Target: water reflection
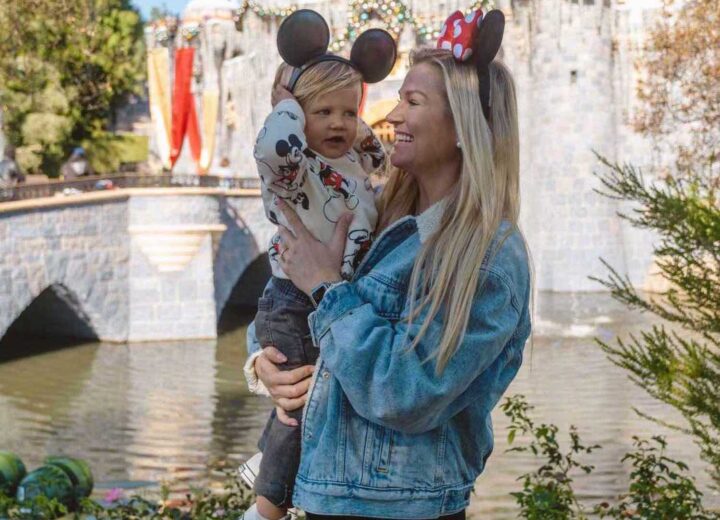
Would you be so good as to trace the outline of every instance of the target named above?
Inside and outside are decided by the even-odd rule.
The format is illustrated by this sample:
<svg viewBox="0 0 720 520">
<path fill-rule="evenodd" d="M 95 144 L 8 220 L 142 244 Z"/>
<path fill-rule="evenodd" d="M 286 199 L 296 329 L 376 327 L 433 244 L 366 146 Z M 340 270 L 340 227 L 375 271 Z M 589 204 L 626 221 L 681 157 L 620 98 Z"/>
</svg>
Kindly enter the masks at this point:
<svg viewBox="0 0 720 520">
<path fill-rule="evenodd" d="M 68 454 L 89 460 L 100 487 L 156 485 L 166 481 L 178 492 L 212 480 L 210 466 L 222 460 L 234 466 L 255 452 L 255 443 L 264 423 L 269 404 L 265 399 L 249 395 L 241 376 L 245 353 L 245 325 L 252 314 L 240 313 L 227 319 L 220 340 L 126 345 L 94 343 L 0 361 L 0 448 L 15 451 L 32 467 L 40 464 L 46 454 Z M 629 313 L 604 295 L 541 294 L 537 302 L 533 347 L 528 345 L 525 363 L 509 392 L 526 394 L 535 407 L 538 420 L 557 423 L 562 432 L 575 423 L 586 442 L 603 444 L 603 449 L 589 460 L 597 468 L 591 477 L 578 477 L 577 487 L 584 499 L 595 503 L 623 490 L 629 469 L 619 467 L 619 460 L 630 447 L 632 435 L 664 434 L 670 439 L 670 454 L 688 460 L 705 490 L 708 482 L 694 446 L 682 435 L 641 419 L 632 410 L 633 405 L 664 420 L 678 420 L 671 410 L 655 402 L 627 380 L 626 374 L 609 363 L 592 338 L 599 336 L 609 340 L 616 335 L 637 332 L 652 322 L 649 316 Z M 519 488 L 517 476 L 538 466 L 536 462 L 524 455 L 504 453 L 506 420 L 500 413 L 495 413 L 496 447 L 485 474 L 480 477 L 470 513 L 473 518 L 515 518 L 514 504 L 508 493 Z M 717 495 L 710 504 L 720 505 Z"/>
</svg>

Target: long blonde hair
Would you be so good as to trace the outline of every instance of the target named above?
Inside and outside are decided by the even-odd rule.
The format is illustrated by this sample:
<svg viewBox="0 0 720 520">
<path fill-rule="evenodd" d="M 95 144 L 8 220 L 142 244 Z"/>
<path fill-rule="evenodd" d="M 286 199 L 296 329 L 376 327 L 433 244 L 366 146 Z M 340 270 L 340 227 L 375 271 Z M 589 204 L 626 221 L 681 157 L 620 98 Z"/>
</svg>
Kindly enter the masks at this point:
<svg viewBox="0 0 720 520">
<path fill-rule="evenodd" d="M 437 359 L 437 372 L 441 373 L 457 348 L 467 328 L 473 300 L 483 281 L 480 267 L 486 256 L 492 256 L 498 247 L 489 250 L 502 220 L 507 220 L 515 227 L 518 221 L 520 205 L 519 186 L 519 136 L 515 88 L 512 76 L 507 67 L 496 59 L 490 65 L 490 118 L 486 120 L 481 106 L 477 74 L 473 66 L 456 62 L 449 51 L 436 49 L 420 49 L 412 55 L 412 65 L 423 63 L 432 65 L 442 74 L 446 91 L 446 100 L 451 113 L 462 152 L 462 165 L 459 180 L 448 197 L 443 216 L 437 231 L 425 242 L 414 263 L 410 284 L 410 323 L 427 310 L 426 316 L 410 347 L 414 349 L 428 330 L 435 316 L 442 310 L 444 317 L 444 328 L 440 344 L 432 356 Z M 391 173 L 380 199 L 380 228 L 384 228 L 397 219 L 415 212 L 419 193 L 416 181 L 408 172 L 396 170 Z"/>
<path fill-rule="evenodd" d="M 322 61 L 312 66 L 301 75 L 294 88 L 293 94 L 303 108 L 308 103 L 315 100 L 322 95 L 338 90 L 353 87 L 357 87 L 362 93 L 362 77 L 359 72 L 348 64 L 336 61 Z M 288 79 L 293 67 L 283 63 L 277 69 L 273 84 L 273 88 L 283 81 Z"/>
</svg>

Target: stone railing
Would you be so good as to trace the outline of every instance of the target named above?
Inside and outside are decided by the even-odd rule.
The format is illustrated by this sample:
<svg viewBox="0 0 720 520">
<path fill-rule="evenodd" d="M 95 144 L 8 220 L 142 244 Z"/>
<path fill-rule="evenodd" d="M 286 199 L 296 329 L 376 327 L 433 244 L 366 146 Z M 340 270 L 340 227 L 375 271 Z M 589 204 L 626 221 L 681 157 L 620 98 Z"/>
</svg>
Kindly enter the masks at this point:
<svg viewBox="0 0 720 520">
<path fill-rule="evenodd" d="M 102 191 L 112 189 L 135 188 L 186 188 L 190 187 L 236 189 L 260 189 L 260 182 L 257 177 L 251 178 L 187 175 L 114 175 L 85 177 L 70 181 L 52 180 L 43 183 L 31 184 L 22 184 L 12 187 L 0 189 L 0 202 L 4 202 L 65 195 L 71 195 L 88 192 Z"/>
</svg>

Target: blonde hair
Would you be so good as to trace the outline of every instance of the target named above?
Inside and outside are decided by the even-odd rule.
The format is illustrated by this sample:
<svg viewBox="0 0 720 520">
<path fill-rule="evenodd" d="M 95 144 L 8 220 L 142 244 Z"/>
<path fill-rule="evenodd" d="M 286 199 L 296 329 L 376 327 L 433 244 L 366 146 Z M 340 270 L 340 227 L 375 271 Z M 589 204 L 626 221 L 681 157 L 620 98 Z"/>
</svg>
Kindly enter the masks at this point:
<svg viewBox="0 0 720 520">
<path fill-rule="evenodd" d="M 359 72 L 348 64 L 337 61 L 322 61 L 308 68 L 300 77 L 293 90 L 293 94 L 300 104 L 304 107 L 321 96 L 334 91 L 357 86 L 361 93 L 362 85 L 362 77 Z M 277 69 L 273 85 L 273 89 L 284 80 L 289 79 L 292 67 L 283 62 Z"/>
<path fill-rule="evenodd" d="M 515 227 L 518 221 L 520 205 L 519 188 L 519 134 L 514 81 L 508 68 L 497 59 L 490 64 L 490 118 L 486 120 L 481 106 L 477 73 L 473 66 L 456 62 L 449 51 L 436 49 L 420 49 L 412 54 L 412 65 L 430 64 L 441 74 L 445 84 L 447 107 L 452 115 L 456 132 L 462 151 L 461 176 L 449 195 L 439 229 L 424 244 L 415 260 L 410 283 L 410 303 L 409 324 L 427 310 L 426 316 L 409 348 L 415 348 L 426 333 L 436 315 L 443 309 L 444 327 L 439 345 L 431 357 L 437 359 L 436 371 L 441 373 L 457 348 L 467 328 L 473 301 L 483 282 L 480 266 L 486 257 L 492 257 L 505 237 L 501 238 L 490 252 L 490 247 L 502 220 L 508 220 Z M 419 194 L 417 183 L 408 172 L 396 170 L 391 173 L 380 199 L 380 228 L 384 228 L 397 219 L 415 212 Z"/>
</svg>

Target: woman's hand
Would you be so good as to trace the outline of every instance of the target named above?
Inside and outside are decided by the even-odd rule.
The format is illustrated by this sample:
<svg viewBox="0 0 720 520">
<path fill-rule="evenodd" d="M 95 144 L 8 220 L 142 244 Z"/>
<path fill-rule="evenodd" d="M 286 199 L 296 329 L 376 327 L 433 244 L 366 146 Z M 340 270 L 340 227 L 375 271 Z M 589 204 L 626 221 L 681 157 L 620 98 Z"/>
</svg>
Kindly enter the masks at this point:
<svg viewBox="0 0 720 520">
<path fill-rule="evenodd" d="M 315 287 L 324 282 L 334 282 L 341 281 L 340 268 L 342 263 L 348 229 L 353 218 L 351 213 L 344 214 L 337 223 L 333 236 L 329 242 L 325 244 L 316 239 L 306 228 L 292 208 L 283 201 L 278 198 L 278 207 L 282 212 L 293 232 L 286 228 L 280 226 L 279 231 L 282 243 L 279 261 L 283 271 L 300 290 L 309 295 Z"/>
<path fill-rule="evenodd" d="M 281 371 L 276 365 L 286 362 L 287 358 L 273 346 L 266 346 L 255 361 L 255 370 L 259 378 L 268 390 L 276 406 L 277 416 L 280 421 L 289 426 L 298 426 L 297 421 L 289 417 L 285 412 L 292 411 L 300 408 L 305 404 L 312 374 L 314 370 L 314 365 L 307 365 L 286 371 Z"/>
</svg>

